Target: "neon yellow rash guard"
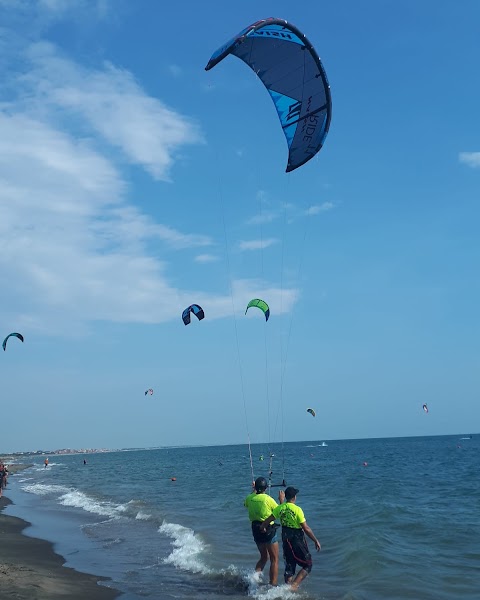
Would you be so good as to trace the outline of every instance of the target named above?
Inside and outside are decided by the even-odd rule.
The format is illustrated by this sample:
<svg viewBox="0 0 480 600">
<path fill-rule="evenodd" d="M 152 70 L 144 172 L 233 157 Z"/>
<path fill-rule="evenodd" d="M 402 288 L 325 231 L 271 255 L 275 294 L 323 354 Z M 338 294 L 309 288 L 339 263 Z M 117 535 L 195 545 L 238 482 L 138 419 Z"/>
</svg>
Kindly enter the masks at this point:
<svg viewBox="0 0 480 600">
<path fill-rule="evenodd" d="M 302 509 L 293 503 L 287 502 L 280 505 L 273 509 L 273 515 L 277 518 L 279 518 L 282 526 L 291 528 L 296 529 L 302 529 L 301 524 L 307 521 L 306 520 Z"/>
<path fill-rule="evenodd" d="M 250 521 L 263 521 L 272 514 L 273 510 L 278 506 L 274 499 L 264 493 L 252 493 L 244 500 L 244 505 L 248 510 L 248 514 Z"/>
</svg>

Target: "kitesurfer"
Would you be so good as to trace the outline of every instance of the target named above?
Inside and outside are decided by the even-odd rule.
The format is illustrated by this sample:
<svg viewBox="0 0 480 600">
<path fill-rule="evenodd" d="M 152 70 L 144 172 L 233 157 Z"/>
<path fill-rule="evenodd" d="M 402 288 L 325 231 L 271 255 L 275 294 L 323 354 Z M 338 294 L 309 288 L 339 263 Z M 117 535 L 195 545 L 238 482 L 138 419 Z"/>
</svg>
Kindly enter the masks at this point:
<svg viewBox="0 0 480 600">
<path fill-rule="evenodd" d="M 305 535 L 309 537 L 313 542 L 317 551 L 321 549 L 320 543 L 307 523 L 302 509 L 296 505 L 296 497 L 299 492 L 296 488 L 289 486 L 284 491 L 280 489 L 279 498 L 281 504 L 276 506 L 272 511 L 272 515 L 266 518 L 261 525 L 262 529 L 271 527 L 273 518 L 279 518 L 282 526 L 282 540 L 285 565 L 284 579 L 286 583 L 291 585 L 293 591 L 297 590 L 300 584 L 311 571 L 312 567 L 312 558 L 307 545 Z M 300 566 L 300 570 L 295 577 L 296 565 Z"/>
<path fill-rule="evenodd" d="M 260 557 L 255 567 L 256 572 L 261 573 L 270 558 L 269 581 L 271 585 L 276 586 L 278 577 L 278 541 L 276 535 L 276 529 L 275 525 L 269 526 L 264 526 L 264 521 L 278 505 L 276 501 L 265 493 L 268 486 L 267 480 L 263 477 L 258 477 L 254 483 L 254 492 L 249 495 L 245 500 L 244 505 L 248 509 L 248 513 L 251 524 L 253 537 L 259 551 Z"/>
<path fill-rule="evenodd" d="M 48 458 L 47 457 L 44 461 L 44 463 L 45 469 L 47 467 L 49 462 Z"/>
</svg>

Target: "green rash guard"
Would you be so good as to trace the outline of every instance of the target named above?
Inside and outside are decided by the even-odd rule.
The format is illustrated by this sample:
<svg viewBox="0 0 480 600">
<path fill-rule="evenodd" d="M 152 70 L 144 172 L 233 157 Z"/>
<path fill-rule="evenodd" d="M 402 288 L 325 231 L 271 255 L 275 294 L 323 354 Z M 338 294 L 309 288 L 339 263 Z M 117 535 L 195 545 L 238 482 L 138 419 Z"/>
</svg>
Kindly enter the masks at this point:
<svg viewBox="0 0 480 600">
<path fill-rule="evenodd" d="M 275 517 L 280 519 L 282 527 L 286 527 L 294 529 L 302 529 L 301 524 L 307 521 L 306 520 L 302 509 L 296 505 L 287 501 L 288 502 L 276 506 L 272 512 Z"/>
<path fill-rule="evenodd" d="M 278 505 L 270 496 L 264 493 L 252 493 L 244 500 L 244 506 L 247 507 L 250 521 L 264 521 L 267 517 L 271 515 L 274 510 Z"/>
</svg>

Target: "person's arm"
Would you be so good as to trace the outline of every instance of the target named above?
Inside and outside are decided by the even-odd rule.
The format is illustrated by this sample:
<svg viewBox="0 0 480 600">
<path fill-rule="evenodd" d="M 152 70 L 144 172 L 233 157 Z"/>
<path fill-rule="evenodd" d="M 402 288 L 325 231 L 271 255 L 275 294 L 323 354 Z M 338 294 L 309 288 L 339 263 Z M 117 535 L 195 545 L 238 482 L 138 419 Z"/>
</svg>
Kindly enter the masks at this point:
<svg viewBox="0 0 480 600">
<path fill-rule="evenodd" d="M 275 509 L 279 507 L 277 505 L 275 508 L 271 509 L 272 513 L 265 519 L 261 522 L 260 526 L 259 526 L 261 531 L 265 532 L 268 525 L 274 523 L 276 518 L 277 518 L 274 513 Z M 280 498 L 280 494 L 279 492 L 279 496 Z"/>
<path fill-rule="evenodd" d="M 308 525 L 306 521 L 300 524 L 302 528 L 305 533 L 314 543 L 317 551 L 321 550 L 321 546 L 320 543 L 309 526 Z"/>
<path fill-rule="evenodd" d="M 263 521 L 261 523 L 259 527 L 260 531 L 265 532 L 267 527 L 271 524 L 275 522 L 275 516 L 272 514 Z"/>
<path fill-rule="evenodd" d="M 280 504 L 284 503 L 285 499 L 285 494 L 284 490 L 280 489 L 279 492 L 278 496 L 279 504 Z"/>
</svg>

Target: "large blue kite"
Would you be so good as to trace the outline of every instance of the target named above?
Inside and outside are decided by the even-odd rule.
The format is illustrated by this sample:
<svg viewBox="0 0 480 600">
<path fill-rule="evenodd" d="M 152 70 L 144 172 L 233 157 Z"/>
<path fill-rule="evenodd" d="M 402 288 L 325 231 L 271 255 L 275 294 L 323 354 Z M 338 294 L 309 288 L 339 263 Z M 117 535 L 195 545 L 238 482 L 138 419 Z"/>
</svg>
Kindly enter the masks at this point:
<svg viewBox="0 0 480 600">
<path fill-rule="evenodd" d="M 224 59 L 227 55 L 232 54 L 244 61 L 257 75 L 267 89 L 275 105 L 289 148 L 288 162 L 286 171 L 290 172 L 306 163 L 318 153 L 324 142 L 329 128 L 331 117 L 331 94 L 326 74 L 316 51 L 306 37 L 296 27 L 284 20 L 275 18 L 269 18 L 250 25 L 216 51 L 209 60 L 205 70 L 209 70 Z"/>
</svg>

